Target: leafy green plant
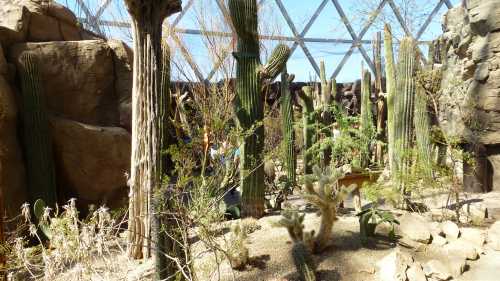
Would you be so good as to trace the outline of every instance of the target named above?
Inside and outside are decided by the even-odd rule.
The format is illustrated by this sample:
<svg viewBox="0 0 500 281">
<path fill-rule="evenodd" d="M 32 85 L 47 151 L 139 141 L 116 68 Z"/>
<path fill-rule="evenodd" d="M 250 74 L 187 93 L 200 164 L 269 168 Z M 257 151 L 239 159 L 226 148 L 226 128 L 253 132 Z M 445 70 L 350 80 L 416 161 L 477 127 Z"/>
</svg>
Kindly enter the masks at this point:
<svg viewBox="0 0 500 281">
<path fill-rule="evenodd" d="M 399 222 L 390 211 L 380 209 L 375 207 L 370 208 L 366 209 L 357 214 L 359 218 L 360 230 L 360 237 L 363 244 L 367 243 L 368 237 L 374 236 L 375 232 L 377 226 L 383 223 L 389 223 L 391 227 L 391 231 L 389 233 L 389 237 L 394 240 L 395 236 L 394 225 L 399 223 Z"/>
</svg>

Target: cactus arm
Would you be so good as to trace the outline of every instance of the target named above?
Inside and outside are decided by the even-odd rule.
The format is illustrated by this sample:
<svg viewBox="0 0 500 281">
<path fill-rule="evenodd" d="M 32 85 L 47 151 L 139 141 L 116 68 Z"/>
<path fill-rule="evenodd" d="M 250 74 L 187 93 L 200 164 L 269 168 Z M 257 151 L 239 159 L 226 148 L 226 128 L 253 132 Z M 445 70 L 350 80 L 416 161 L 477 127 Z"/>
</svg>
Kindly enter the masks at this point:
<svg viewBox="0 0 500 281">
<path fill-rule="evenodd" d="M 283 71 L 290 56 L 291 52 L 290 48 L 286 45 L 280 43 L 273 51 L 268 61 L 260 70 L 260 75 L 261 79 L 267 79 L 274 80 L 278 74 Z"/>
</svg>

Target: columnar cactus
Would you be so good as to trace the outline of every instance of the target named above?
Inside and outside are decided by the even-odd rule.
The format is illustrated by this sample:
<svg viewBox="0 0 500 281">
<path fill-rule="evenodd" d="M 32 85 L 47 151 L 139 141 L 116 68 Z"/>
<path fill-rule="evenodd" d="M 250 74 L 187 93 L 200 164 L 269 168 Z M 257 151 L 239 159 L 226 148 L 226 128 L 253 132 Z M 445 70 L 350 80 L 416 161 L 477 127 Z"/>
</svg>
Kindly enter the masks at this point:
<svg viewBox="0 0 500 281">
<path fill-rule="evenodd" d="M 241 145 L 241 160 L 240 167 L 242 198 L 242 216 L 261 217 L 264 213 L 264 167 L 263 163 L 264 129 L 262 124 L 264 112 L 264 107 L 261 92 L 262 80 L 275 78 L 283 68 L 290 54 L 289 48 L 284 45 L 279 45 L 272 54 L 269 62 L 262 67 L 260 61 L 260 55 L 258 29 L 257 0 L 229 0 L 229 8 L 232 22 L 238 36 L 238 44 L 237 51 L 233 54 L 237 62 L 235 112 L 240 127 L 246 133 Z"/>
<path fill-rule="evenodd" d="M 387 124 L 388 146 L 388 160 L 391 173 L 395 173 L 394 141 L 395 141 L 395 123 L 394 119 L 395 113 L 395 106 L 396 84 L 395 61 L 394 59 L 392 33 L 389 25 L 387 23 L 384 28 L 384 38 L 385 58 L 386 62 L 385 66 L 386 72 L 386 79 L 387 101 Z"/>
<path fill-rule="evenodd" d="M 418 61 L 416 60 L 415 40 L 409 37 L 405 37 L 401 41 L 399 53 L 399 59 L 397 69 L 397 88 L 398 96 L 395 102 L 395 113 L 394 117 L 395 127 L 394 137 L 395 143 L 394 151 L 398 174 L 403 178 L 409 173 L 409 160 L 408 153 L 412 146 L 412 134 L 414 111 L 414 106 L 416 83 L 415 79 Z M 400 188 L 403 193 L 405 192 L 403 184 Z"/>
<path fill-rule="evenodd" d="M 293 125 L 294 121 L 293 116 L 293 108 L 292 97 L 290 91 L 289 84 L 289 80 L 290 76 L 288 75 L 285 67 L 281 75 L 281 109 L 282 121 L 283 141 L 285 153 L 284 157 L 285 161 L 285 166 L 289 183 L 293 186 L 295 185 L 296 175 L 296 158 L 294 146 L 295 142 L 295 135 Z"/>
<path fill-rule="evenodd" d="M 53 154 L 52 144 L 47 113 L 45 107 L 43 90 L 36 56 L 29 52 L 23 54 L 20 58 L 20 63 L 19 72 L 21 81 L 23 112 L 22 122 L 23 126 L 23 135 L 28 177 L 28 190 L 31 202 L 35 202 L 38 199 L 42 199 L 49 206 L 55 207 L 57 201 L 55 172 Z"/>
<path fill-rule="evenodd" d="M 370 141 L 374 133 L 375 129 L 373 123 L 373 119 L 371 97 L 371 73 L 367 70 L 363 70 L 363 76 L 361 90 L 361 115 L 360 126 L 361 134 L 363 137 L 363 146 L 361 149 L 360 154 L 361 160 L 360 158 L 361 167 L 367 168 L 370 163 Z"/>
<path fill-rule="evenodd" d="M 428 112 L 427 96 L 424 87 L 421 85 L 417 85 L 415 96 L 414 123 L 416 140 L 417 156 L 417 162 L 419 166 L 427 177 L 430 178 L 432 174 L 431 161 L 431 150 L 430 127 L 430 120 Z"/>
<path fill-rule="evenodd" d="M 301 104 L 302 110 L 303 134 L 303 157 L 304 175 L 311 174 L 313 165 L 311 154 L 307 151 L 314 145 L 316 138 L 315 126 L 314 107 L 312 95 L 312 90 L 310 86 L 304 86 L 301 91 L 298 92 L 299 103 Z"/>
</svg>

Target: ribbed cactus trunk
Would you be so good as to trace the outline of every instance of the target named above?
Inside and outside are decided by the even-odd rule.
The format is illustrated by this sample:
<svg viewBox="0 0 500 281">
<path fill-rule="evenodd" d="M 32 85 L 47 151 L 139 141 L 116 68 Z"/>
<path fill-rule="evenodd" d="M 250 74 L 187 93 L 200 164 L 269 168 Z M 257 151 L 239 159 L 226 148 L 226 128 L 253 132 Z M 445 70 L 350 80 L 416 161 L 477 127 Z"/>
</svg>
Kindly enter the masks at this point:
<svg viewBox="0 0 500 281">
<path fill-rule="evenodd" d="M 265 194 L 263 154 L 264 144 L 264 129 L 263 125 L 264 109 L 261 88 L 263 79 L 274 79 L 282 70 L 290 54 L 290 49 L 284 45 L 278 45 L 272 54 L 267 64 L 262 66 L 260 62 L 260 55 L 258 29 L 258 8 L 256 0 L 229 0 L 229 8 L 232 22 L 238 36 L 237 52 L 233 54 L 237 62 L 236 81 L 235 113 L 241 128 L 246 134 L 241 144 L 241 154 L 240 169 L 242 197 L 242 216 L 261 217 L 264 213 Z"/>
<path fill-rule="evenodd" d="M 393 116 L 395 124 L 395 145 L 394 150 L 400 184 L 400 190 L 404 195 L 408 195 L 405 189 L 404 182 L 409 173 L 411 157 L 410 153 L 412 146 L 413 129 L 414 107 L 416 84 L 415 79 L 418 61 L 417 62 L 415 46 L 416 47 L 414 39 L 406 37 L 401 40 L 397 70 L 397 91 L 398 95 L 395 102 L 395 115 Z"/>
<path fill-rule="evenodd" d="M 35 55 L 31 53 L 25 53 L 20 58 L 20 63 L 19 72 L 21 81 L 23 113 L 22 119 L 23 129 L 23 140 L 28 180 L 28 191 L 31 202 L 41 199 L 45 202 L 47 206 L 55 207 L 57 201 L 56 182 L 52 144 L 48 118 L 45 106 L 43 90 L 40 74 L 38 68 L 38 61 Z"/>
<path fill-rule="evenodd" d="M 283 139 L 285 155 L 284 154 L 286 172 L 289 183 L 294 187 L 296 180 L 296 166 L 295 143 L 295 134 L 293 126 L 294 122 L 292 97 L 290 92 L 289 83 L 289 76 L 285 68 L 281 75 L 281 104 L 282 126 Z"/>
<path fill-rule="evenodd" d="M 299 101 L 301 105 L 302 109 L 303 136 L 303 148 L 302 146 L 303 159 L 304 175 L 312 174 L 313 170 L 313 163 L 311 154 L 307 152 L 314 144 L 316 139 L 315 124 L 314 111 L 314 107 L 312 95 L 312 90 L 310 86 L 305 86 L 302 88 L 302 92 L 298 92 Z"/>
<path fill-rule="evenodd" d="M 178 271 L 178 266 L 171 260 L 167 256 L 178 258 L 181 265 L 186 264 L 185 252 L 182 246 L 182 226 L 178 225 L 175 214 L 172 210 L 175 205 L 175 195 L 169 190 L 160 190 L 153 193 L 151 202 L 152 208 L 151 234 L 153 253 L 153 257 L 155 261 L 155 280 L 166 280 L 173 277 L 182 279 L 181 275 Z M 169 145 L 174 144 L 172 128 L 171 123 L 169 118 L 171 113 L 170 78 L 170 50 L 167 43 L 163 40 L 161 52 L 161 80 L 159 102 L 159 110 L 160 150 L 165 151 Z M 160 162 L 161 168 L 160 180 L 165 176 L 171 176 L 169 173 L 169 168 L 172 164 L 166 153 L 162 153 Z"/>
<path fill-rule="evenodd" d="M 396 174 L 396 166 L 394 153 L 395 135 L 395 123 L 394 119 L 395 113 L 396 81 L 395 64 L 393 49 L 393 44 L 392 33 L 389 25 L 386 24 L 384 28 L 384 38 L 385 60 L 386 79 L 387 101 L 387 126 L 388 148 L 388 161 L 391 174 Z"/>
<path fill-rule="evenodd" d="M 432 164 L 430 130 L 430 121 L 428 109 L 427 98 L 425 90 L 421 85 L 417 85 L 415 96 L 415 102 L 414 123 L 416 140 L 417 156 L 416 160 L 418 165 L 420 169 L 428 179 L 432 176 Z"/>
<path fill-rule="evenodd" d="M 148 258 L 151 254 L 151 217 L 153 212 L 152 199 L 153 192 L 159 189 L 161 184 L 162 164 L 161 148 L 162 142 L 162 128 L 160 115 L 162 111 L 161 73 L 162 57 L 161 45 L 162 25 L 166 17 L 181 10 L 181 0 L 124 0 L 131 18 L 134 46 L 134 56 L 132 102 L 132 135 L 130 189 L 128 240 L 128 253 L 131 258 Z"/>
<path fill-rule="evenodd" d="M 370 141 L 374 133 L 373 116 L 372 112 L 371 93 L 371 75 L 368 70 L 364 70 L 361 88 L 361 121 L 360 128 L 363 139 L 363 145 L 360 152 L 360 161 L 361 167 L 365 168 L 369 167 L 370 163 L 371 156 L 370 151 Z"/>
<path fill-rule="evenodd" d="M 234 54 L 237 62 L 236 99 L 236 113 L 241 127 L 244 131 L 255 130 L 252 132 L 247 132 L 241 144 L 241 158 L 240 167 L 242 198 L 242 216 L 261 217 L 264 213 L 264 170 L 263 159 L 264 137 L 264 129 L 262 125 L 258 123 L 263 121 L 263 103 L 261 95 L 261 81 L 258 74 L 258 70 L 260 66 L 260 53 L 258 35 L 258 31 L 257 4 L 255 0 L 230 0 L 229 5 L 233 23 L 238 35 L 238 43 L 237 52 Z"/>
</svg>

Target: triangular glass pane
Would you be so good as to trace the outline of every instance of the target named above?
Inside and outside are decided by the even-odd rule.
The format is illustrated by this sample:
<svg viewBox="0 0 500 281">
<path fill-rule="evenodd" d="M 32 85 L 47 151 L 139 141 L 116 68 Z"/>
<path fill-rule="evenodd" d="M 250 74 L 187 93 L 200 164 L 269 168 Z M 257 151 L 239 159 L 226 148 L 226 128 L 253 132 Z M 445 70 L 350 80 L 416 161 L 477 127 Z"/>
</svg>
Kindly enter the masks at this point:
<svg viewBox="0 0 500 281">
<path fill-rule="evenodd" d="M 260 7 L 259 12 L 259 20 L 260 18 L 259 26 L 259 33 L 263 35 L 275 36 L 279 35 L 284 36 L 293 37 L 293 33 L 280 10 L 275 2 L 275 1 L 268 0 L 263 3 Z"/>
<path fill-rule="evenodd" d="M 315 21 L 307 33 L 305 37 L 309 38 L 313 38 L 348 39 L 348 40 L 352 39 L 341 19 L 333 4 L 332 4 L 330 0 L 324 8 L 322 12 Z"/>
</svg>

